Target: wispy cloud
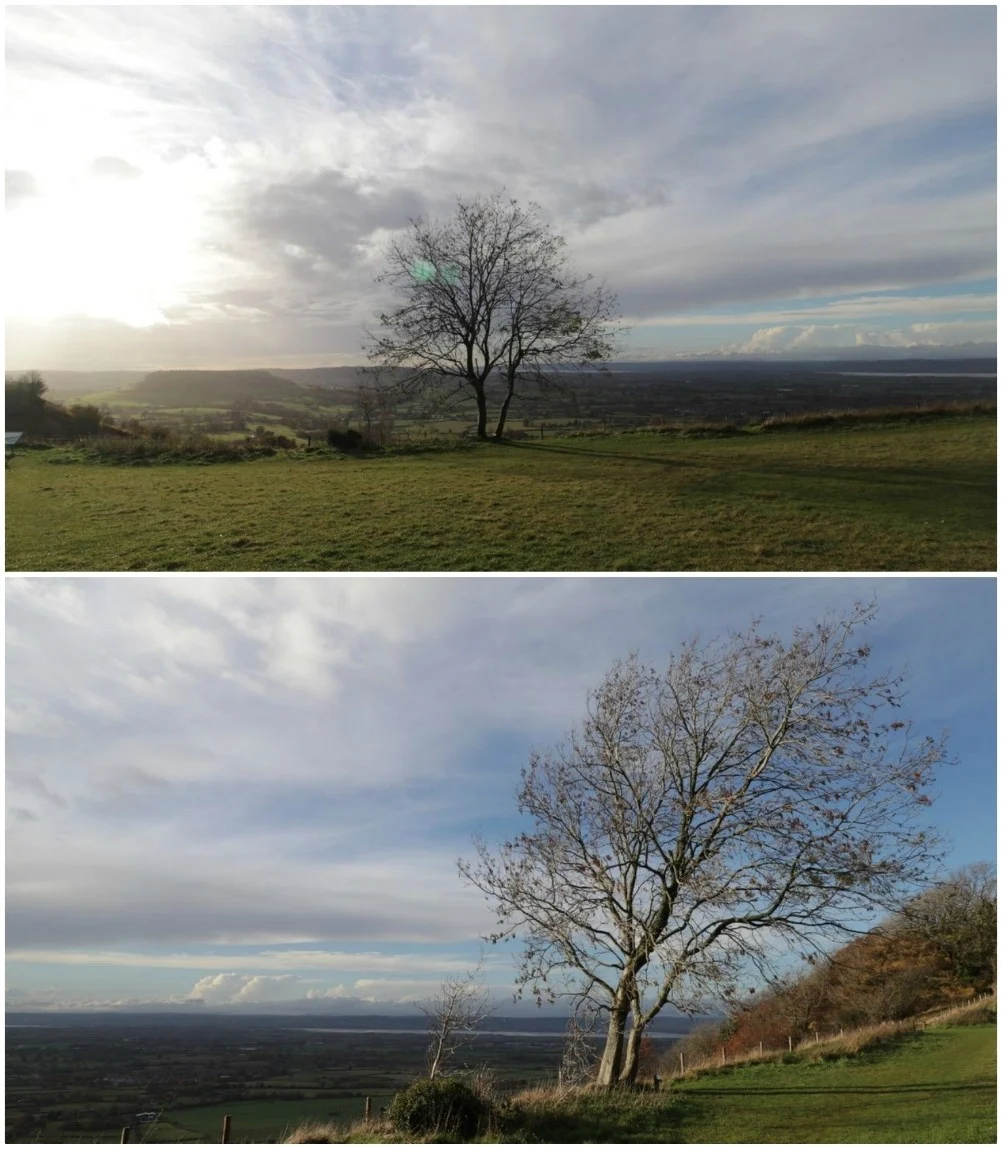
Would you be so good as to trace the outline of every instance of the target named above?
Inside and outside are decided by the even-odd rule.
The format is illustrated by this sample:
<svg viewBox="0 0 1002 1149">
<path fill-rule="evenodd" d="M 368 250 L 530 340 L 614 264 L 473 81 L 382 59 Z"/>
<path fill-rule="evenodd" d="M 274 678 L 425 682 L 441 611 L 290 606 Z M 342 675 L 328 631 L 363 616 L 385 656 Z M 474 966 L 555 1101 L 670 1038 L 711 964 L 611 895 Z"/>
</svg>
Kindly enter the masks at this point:
<svg viewBox="0 0 1002 1149">
<path fill-rule="evenodd" d="M 372 282 L 380 242 L 415 214 L 448 212 L 457 196 L 504 186 L 520 198 L 537 198 L 584 268 L 612 281 L 628 316 L 667 322 L 655 345 L 662 355 L 711 347 L 701 324 L 678 320 L 722 305 L 783 312 L 807 296 L 926 288 L 995 276 L 995 11 L 990 8 L 351 8 L 15 8 L 7 22 L 9 204 L 18 212 L 8 238 L 8 262 L 19 283 L 8 328 L 8 359 L 56 367 L 358 361 L 362 326 L 383 300 Z M 56 331 L 64 349 L 59 363 L 44 362 Z M 929 313 L 903 310 L 905 328 Z M 883 326 L 876 310 L 859 317 Z"/>
<path fill-rule="evenodd" d="M 30 992 L 71 987 L 88 999 L 184 996 L 199 977 L 297 975 L 363 998 L 355 983 L 367 977 L 402 982 L 435 978 L 474 956 L 493 921 L 482 898 L 458 880 L 455 863 L 478 831 L 495 840 L 519 830 L 513 795 L 529 753 L 558 741 L 582 716 L 585 698 L 613 662 L 633 649 L 657 664 L 686 636 L 745 627 L 754 613 L 779 630 L 876 594 L 881 610 L 871 638 L 879 667 L 911 663 L 910 711 L 929 734 L 950 724 L 965 774 L 963 787 L 946 778 L 935 816 L 956 834 L 961 862 L 990 854 L 994 837 L 994 582 L 989 579 L 378 579 L 182 579 L 90 580 L 9 578 L 8 582 L 7 933 L 14 986 Z"/>
</svg>

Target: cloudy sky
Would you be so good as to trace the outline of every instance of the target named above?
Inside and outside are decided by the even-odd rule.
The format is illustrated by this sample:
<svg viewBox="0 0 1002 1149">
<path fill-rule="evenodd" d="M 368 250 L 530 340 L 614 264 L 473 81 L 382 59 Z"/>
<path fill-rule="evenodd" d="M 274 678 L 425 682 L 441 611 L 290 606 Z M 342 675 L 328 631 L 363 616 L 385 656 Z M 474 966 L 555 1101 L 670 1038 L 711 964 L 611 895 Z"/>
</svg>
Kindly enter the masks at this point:
<svg viewBox="0 0 1002 1149">
<path fill-rule="evenodd" d="M 455 866 L 476 832 L 495 842 L 513 830 L 519 773 L 531 749 L 553 745 L 583 716 L 586 693 L 631 648 L 658 665 L 683 637 L 745 627 L 756 613 L 778 632 L 876 594 L 880 613 L 869 632 L 875 670 L 909 667 L 907 711 L 923 734 L 949 729 L 957 763 L 941 776 L 931 818 L 953 841 L 949 867 L 995 856 L 995 587 L 993 579 L 465 578 L 155 578 L 7 579 L 7 1005 L 203 1002 L 206 1007 L 260 1008 L 273 1003 L 376 1010 L 425 996 L 447 974 L 472 966 L 493 920 L 480 896 L 462 885 Z M 514 972 L 509 954 L 488 948 L 489 979 L 498 1001 L 510 1012 Z"/>
<path fill-rule="evenodd" d="M 373 285 L 385 242 L 414 215 L 443 216 L 461 196 L 498 189 L 541 203 L 545 217 L 567 238 L 574 263 L 616 289 L 627 325 L 620 358 L 664 358 L 691 352 L 783 352 L 808 356 L 837 347 L 993 350 L 995 337 L 996 11 L 994 7 L 123 7 L 11 6 L 6 12 L 6 238 L 8 368 L 65 369 L 335 365 L 361 362 L 362 327 L 386 300 Z"/>
</svg>

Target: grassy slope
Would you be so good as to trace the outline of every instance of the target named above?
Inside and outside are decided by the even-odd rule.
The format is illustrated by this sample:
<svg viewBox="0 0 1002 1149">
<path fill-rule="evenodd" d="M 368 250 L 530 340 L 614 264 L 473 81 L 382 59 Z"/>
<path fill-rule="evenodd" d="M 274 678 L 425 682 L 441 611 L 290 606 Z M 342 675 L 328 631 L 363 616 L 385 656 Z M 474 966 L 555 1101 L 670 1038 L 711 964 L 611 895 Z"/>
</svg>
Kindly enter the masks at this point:
<svg viewBox="0 0 1002 1149">
<path fill-rule="evenodd" d="M 680 1091 L 685 1113 L 680 1129 L 686 1141 L 819 1142 L 986 1142 L 995 1140 L 996 1029 L 993 1025 L 930 1030 L 906 1039 L 891 1053 L 868 1052 L 842 1062 L 799 1065 L 759 1065 L 697 1079 Z"/>
<path fill-rule="evenodd" d="M 891 1048 L 833 1062 L 810 1064 L 757 1064 L 709 1074 L 675 1087 L 671 1095 L 612 1096 L 584 1095 L 552 1111 L 537 1114 L 532 1131 L 538 1139 L 557 1142 L 804 1143 L 921 1143 L 994 1142 L 996 1137 L 996 1026 L 985 1025 L 959 1028 L 934 1028 L 906 1038 Z"/>
<path fill-rule="evenodd" d="M 363 460 L 299 456 L 235 464 L 120 467 L 94 464 L 52 465 L 41 451 L 19 456 L 7 474 L 7 570 L 900 570 L 995 569 L 995 420 L 970 417 L 940 421 L 696 440 L 651 435 L 613 436 Z"/>
</svg>

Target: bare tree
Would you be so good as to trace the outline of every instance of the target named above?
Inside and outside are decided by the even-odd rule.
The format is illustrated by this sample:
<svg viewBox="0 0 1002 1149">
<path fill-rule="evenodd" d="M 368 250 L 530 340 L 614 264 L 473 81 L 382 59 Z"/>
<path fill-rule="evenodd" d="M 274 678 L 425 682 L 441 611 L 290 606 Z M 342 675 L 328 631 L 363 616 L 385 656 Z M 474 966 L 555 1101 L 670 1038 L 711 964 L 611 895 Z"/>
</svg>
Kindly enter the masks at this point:
<svg viewBox="0 0 1002 1149">
<path fill-rule="evenodd" d="M 477 438 L 487 439 L 487 384 L 494 376 L 504 387 L 494 435 L 501 439 L 510 404 L 520 382 L 552 383 L 554 367 L 603 361 L 612 355 L 611 326 L 615 300 L 603 285 L 589 288 L 590 277 L 580 277 L 567 268 L 564 239 L 554 235 L 540 217 L 537 203 L 524 207 L 498 194 L 458 201 L 456 215 L 445 223 L 413 219 L 406 237 L 391 243 L 387 253 L 388 268 L 377 280 L 394 286 L 404 301 L 379 317 L 381 333 L 369 333 L 368 358 L 401 394 L 412 394 L 445 380 L 454 380 L 455 394 L 467 393 L 477 402 Z"/>
<path fill-rule="evenodd" d="M 355 411 L 361 418 L 364 424 L 366 438 L 372 440 L 373 424 L 377 424 L 381 442 L 386 440 L 387 423 L 393 416 L 393 397 L 387 387 L 378 385 L 373 382 L 364 382 L 359 384 L 356 391 Z"/>
<path fill-rule="evenodd" d="M 595 1068 L 596 1056 L 593 1034 L 598 1018 L 594 1011 L 579 1011 L 576 1015 L 571 1017 L 565 1029 L 565 1039 L 560 1068 L 560 1082 L 562 1086 L 578 1086 L 586 1084 L 591 1078 Z"/>
<path fill-rule="evenodd" d="M 589 700 L 587 719 L 564 745 L 533 757 L 523 773 L 517 806 L 535 827 L 494 850 L 478 840 L 476 860 L 459 862 L 462 875 L 487 895 L 500 920 L 492 941 L 520 938 L 519 991 L 591 1001 L 607 1014 L 607 1033 L 596 1082 L 602 1086 L 634 1082 L 643 1030 L 667 1003 L 692 1014 L 751 962 L 767 969 L 784 949 L 801 951 L 846 933 L 845 923 L 899 900 L 924 877 L 938 850 L 934 833 L 917 826 L 934 769 L 945 758 L 944 739 L 912 740 L 908 723 L 897 719 L 902 678 L 891 673 L 869 678 L 863 673 L 871 651 L 855 635 L 876 611 L 859 604 L 845 615 L 795 629 L 789 643 L 762 634 L 758 624 L 723 641 L 686 643 L 661 675 L 632 658 L 615 666 Z"/>
<path fill-rule="evenodd" d="M 475 1038 L 477 1026 L 492 1013 L 492 1009 L 489 992 L 482 983 L 483 965 L 482 960 L 473 971 L 444 980 L 438 993 L 419 1006 L 427 1019 L 431 1039 L 428 1051 L 428 1080 L 434 1080 L 457 1050 Z"/>
</svg>

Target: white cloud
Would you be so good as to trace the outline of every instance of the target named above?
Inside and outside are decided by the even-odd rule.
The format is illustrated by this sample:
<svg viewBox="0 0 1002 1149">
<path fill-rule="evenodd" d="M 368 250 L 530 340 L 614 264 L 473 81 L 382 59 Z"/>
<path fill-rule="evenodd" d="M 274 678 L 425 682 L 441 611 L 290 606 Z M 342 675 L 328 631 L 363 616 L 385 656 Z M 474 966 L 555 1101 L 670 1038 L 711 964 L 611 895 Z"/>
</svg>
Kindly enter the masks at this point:
<svg viewBox="0 0 1002 1149">
<path fill-rule="evenodd" d="M 540 201 L 585 268 L 613 281 L 628 313 L 642 319 L 727 304 L 767 305 L 803 294 L 906 287 L 989 278 L 995 271 L 994 114 L 995 103 L 994 12 L 978 8 L 818 9 L 592 8 L 569 17 L 563 8 L 317 8 L 23 8 L 7 24 L 7 158 L 20 203 L 7 254 L 19 282 L 8 332 L 8 359 L 44 367 L 261 364 L 358 361 L 361 323 L 378 309 L 373 248 L 411 213 L 449 211 L 456 195 L 499 187 Z M 64 359 L 53 363 L 54 329 L 61 336 Z"/>
<path fill-rule="evenodd" d="M 615 660 L 635 648 L 656 663 L 694 629 L 709 634 L 746 625 L 754 612 L 778 629 L 876 593 L 882 612 L 873 645 L 882 666 L 913 657 L 918 675 L 912 710 L 932 734 L 945 722 L 995 706 L 991 685 L 993 584 L 990 580 L 826 579 L 653 579 L 253 579 L 7 580 L 7 619 L 18 639 L 7 651 L 7 702 L 18 717 L 7 735 L 7 942 L 22 966 L 58 964 L 69 980 L 87 968 L 149 977 L 177 968 L 200 975 L 307 975 L 351 988 L 358 979 L 431 980 L 462 967 L 495 921 L 483 897 L 460 882 L 455 863 L 479 830 L 491 841 L 518 832 L 514 793 L 531 749 L 553 745 L 583 714 L 585 696 Z M 269 674 L 271 649 L 290 616 L 319 642 L 302 656 L 335 687 L 321 695 Z"/>
<path fill-rule="evenodd" d="M 304 996 L 301 980 L 294 975 L 244 975 L 230 972 L 206 976 L 197 981 L 189 994 L 190 998 L 214 1005 L 285 1001 L 292 1001 Z"/>
<path fill-rule="evenodd" d="M 269 950 L 241 953 L 148 953 L 111 950 L 99 951 L 18 948 L 7 950 L 7 959 L 14 962 L 81 966 L 99 966 L 153 970 L 172 969 L 220 970 L 235 976 L 237 970 L 255 971 L 268 970 L 286 971 L 293 970 L 317 972 L 330 971 L 372 971 L 421 973 L 438 978 L 453 973 L 468 963 L 468 957 L 462 954 L 389 953 L 369 950 L 352 952 L 311 949 Z"/>
<path fill-rule="evenodd" d="M 836 324 L 782 325 L 758 330 L 744 343 L 736 347 L 721 348 L 722 352 L 737 350 L 747 354 L 850 348 L 906 348 L 920 354 L 923 350 L 958 346 L 968 343 L 987 343 L 994 340 L 996 328 L 994 321 L 974 321 L 954 320 L 936 323 L 928 322 L 911 324 L 904 328 L 888 329 L 863 328 L 852 324 Z"/>
<path fill-rule="evenodd" d="M 59 737 L 65 735 L 72 724 L 43 704 L 24 704 L 8 703 L 5 710 L 5 726 L 7 733 L 39 735 L 45 737 Z"/>
</svg>

